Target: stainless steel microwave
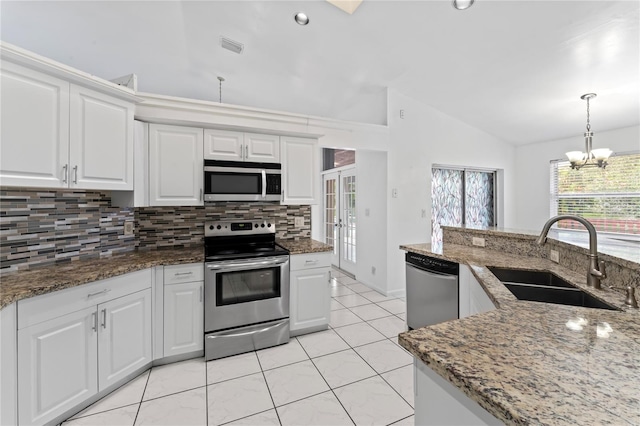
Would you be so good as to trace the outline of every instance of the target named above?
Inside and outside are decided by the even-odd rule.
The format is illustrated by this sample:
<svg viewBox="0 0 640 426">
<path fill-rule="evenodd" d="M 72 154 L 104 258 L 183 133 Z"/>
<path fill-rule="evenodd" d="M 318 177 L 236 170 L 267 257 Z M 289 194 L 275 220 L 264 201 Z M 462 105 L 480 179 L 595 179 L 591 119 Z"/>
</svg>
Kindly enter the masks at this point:
<svg viewBox="0 0 640 426">
<path fill-rule="evenodd" d="M 263 163 L 209 160 L 205 160 L 204 169 L 204 202 L 227 201 L 281 201 L 281 164 L 275 163 Z"/>
</svg>

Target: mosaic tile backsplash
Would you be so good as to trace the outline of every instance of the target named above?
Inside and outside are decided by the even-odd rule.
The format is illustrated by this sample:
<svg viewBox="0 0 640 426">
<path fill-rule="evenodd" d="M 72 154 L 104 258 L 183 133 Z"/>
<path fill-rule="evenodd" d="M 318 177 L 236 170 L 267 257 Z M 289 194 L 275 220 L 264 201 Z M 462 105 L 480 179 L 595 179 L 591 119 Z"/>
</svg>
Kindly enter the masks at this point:
<svg viewBox="0 0 640 426">
<path fill-rule="evenodd" d="M 136 245 L 140 250 L 171 246 L 186 246 L 203 243 L 204 234 L 204 222 L 208 221 L 231 220 L 269 220 L 276 224 L 276 237 L 292 239 L 309 238 L 311 234 L 311 209 L 310 205 L 294 206 L 288 206 L 270 203 L 248 203 L 223 202 L 203 207 L 148 207 L 136 209 Z M 304 217 L 304 227 L 295 227 L 295 217 Z"/>
<path fill-rule="evenodd" d="M 300 239 L 311 237 L 311 206 L 286 206 L 270 203 L 219 203 L 204 207 L 168 207 L 120 208 L 112 206 L 110 191 L 95 191 L 52 189 L 14 188 L 2 187 L 0 191 L 0 273 L 85 259 L 104 257 L 137 249 L 144 250 L 172 246 L 184 247 L 202 244 L 204 236 L 204 222 L 210 220 L 271 220 L 276 226 L 278 238 Z M 134 221 L 135 231 L 133 235 L 124 235 L 124 223 Z M 295 217 L 304 217 L 304 226 L 295 228 Z"/>
<path fill-rule="evenodd" d="M 134 221 L 134 209 L 121 209 L 112 207 L 109 193 L 99 191 L 9 188 L 0 188 L 0 273 L 82 259 L 102 257 L 135 249 L 135 235 L 124 235 L 124 222 Z"/>
</svg>

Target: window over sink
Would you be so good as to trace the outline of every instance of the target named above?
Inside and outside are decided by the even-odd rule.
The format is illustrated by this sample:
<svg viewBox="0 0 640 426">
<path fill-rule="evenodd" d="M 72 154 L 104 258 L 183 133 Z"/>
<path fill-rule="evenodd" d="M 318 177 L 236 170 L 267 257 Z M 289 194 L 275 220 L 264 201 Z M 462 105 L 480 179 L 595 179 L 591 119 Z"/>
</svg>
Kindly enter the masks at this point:
<svg viewBox="0 0 640 426">
<path fill-rule="evenodd" d="M 579 170 L 572 170 L 569 162 L 560 160 L 550 161 L 550 216 L 570 214 L 581 216 L 590 221 L 602 236 L 619 241 L 640 243 L 640 151 L 615 154 L 609 158 L 607 168 L 583 168 Z M 558 221 L 557 230 L 578 239 L 586 231 L 574 221 Z"/>
</svg>

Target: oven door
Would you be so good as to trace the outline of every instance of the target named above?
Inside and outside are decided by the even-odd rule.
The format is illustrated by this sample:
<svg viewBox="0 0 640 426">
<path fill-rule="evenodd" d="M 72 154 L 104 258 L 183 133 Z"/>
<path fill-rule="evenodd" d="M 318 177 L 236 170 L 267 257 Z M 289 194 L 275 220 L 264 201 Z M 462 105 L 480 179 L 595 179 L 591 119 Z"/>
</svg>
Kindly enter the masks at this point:
<svg viewBox="0 0 640 426">
<path fill-rule="evenodd" d="M 270 257 L 214 262 L 208 262 L 206 266 L 205 289 L 205 332 L 215 331 L 267 321 L 289 317 L 289 256 Z"/>
</svg>

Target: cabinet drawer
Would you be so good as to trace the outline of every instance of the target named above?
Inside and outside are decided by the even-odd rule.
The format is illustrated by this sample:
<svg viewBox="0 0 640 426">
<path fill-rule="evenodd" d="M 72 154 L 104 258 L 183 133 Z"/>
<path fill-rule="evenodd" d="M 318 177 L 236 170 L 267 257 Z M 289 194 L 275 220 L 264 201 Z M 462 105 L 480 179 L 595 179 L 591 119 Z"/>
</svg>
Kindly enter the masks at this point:
<svg viewBox="0 0 640 426">
<path fill-rule="evenodd" d="M 204 263 L 193 263 L 191 264 L 187 264 L 164 266 L 164 285 L 187 282 L 202 281 L 204 280 Z"/>
<path fill-rule="evenodd" d="M 325 267 L 329 267 L 331 262 L 331 252 L 323 252 L 319 253 L 314 253 L 295 255 L 290 256 L 290 269 L 291 271 Z"/>
<path fill-rule="evenodd" d="M 18 301 L 18 330 L 23 328 L 92 306 L 151 287 L 151 269 L 146 269 L 90 283 L 23 300 Z"/>
</svg>

